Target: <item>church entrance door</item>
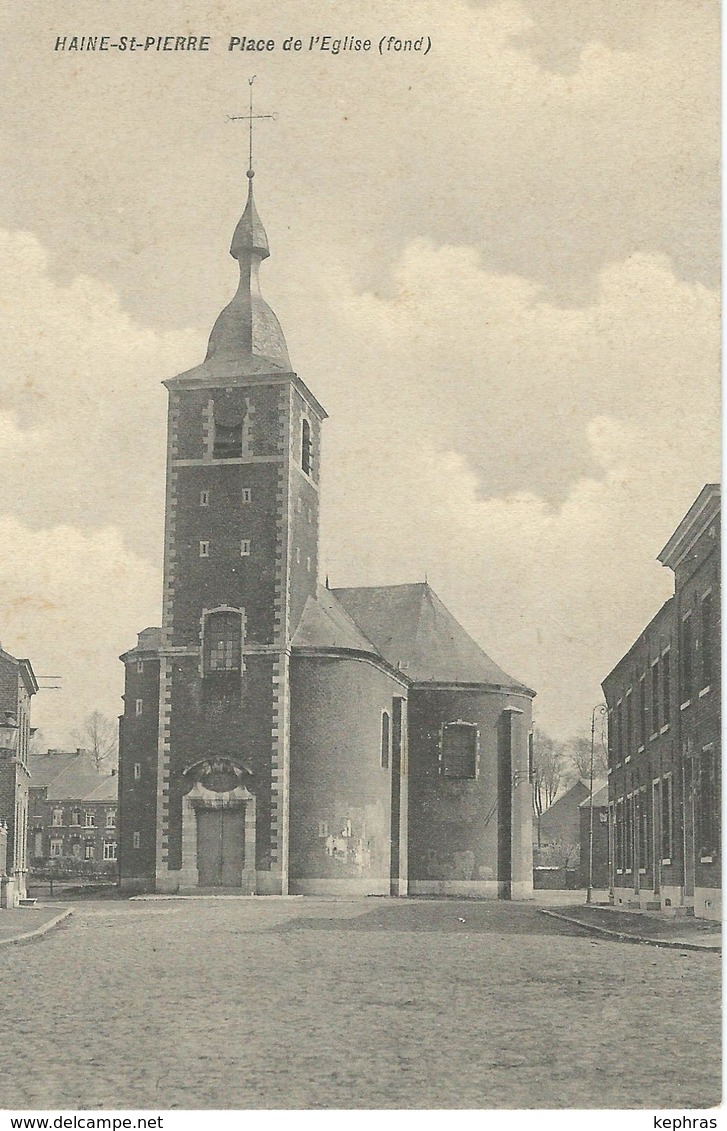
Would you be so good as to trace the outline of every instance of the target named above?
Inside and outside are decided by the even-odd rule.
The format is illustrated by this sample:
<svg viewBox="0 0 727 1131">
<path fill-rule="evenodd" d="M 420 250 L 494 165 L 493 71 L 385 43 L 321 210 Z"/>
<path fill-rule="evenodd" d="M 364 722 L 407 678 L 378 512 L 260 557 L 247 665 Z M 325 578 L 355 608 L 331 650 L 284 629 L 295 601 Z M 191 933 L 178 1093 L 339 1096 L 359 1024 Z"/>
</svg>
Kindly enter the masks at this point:
<svg viewBox="0 0 727 1131">
<path fill-rule="evenodd" d="M 245 815 L 243 807 L 235 808 L 197 808 L 197 863 L 200 886 L 241 887 L 244 856 Z"/>
</svg>

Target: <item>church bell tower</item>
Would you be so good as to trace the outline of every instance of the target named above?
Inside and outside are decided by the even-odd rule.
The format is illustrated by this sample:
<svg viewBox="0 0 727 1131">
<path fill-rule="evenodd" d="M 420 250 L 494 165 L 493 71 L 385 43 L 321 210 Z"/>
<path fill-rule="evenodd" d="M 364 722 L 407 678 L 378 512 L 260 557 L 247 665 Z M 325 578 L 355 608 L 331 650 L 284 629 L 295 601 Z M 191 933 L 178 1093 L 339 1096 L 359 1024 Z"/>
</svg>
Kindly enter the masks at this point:
<svg viewBox="0 0 727 1131">
<path fill-rule="evenodd" d="M 163 615 L 158 651 L 158 723 L 155 766 L 154 887 L 160 891 L 227 887 L 265 894 L 286 894 L 288 882 L 290 688 L 289 671 L 291 641 L 307 598 L 315 595 L 318 563 L 320 433 L 325 411 L 292 369 L 280 323 L 261 295 L 258 278 L 261 264 L 270 255 L 267 237 L 255 206 L 252 168 L 248 169 L 248 198 L 229 251 L 240 267 L 237 293 L 216 319 L 204 363 L 165 382 L 169 393 Z M 127 665 L 127 687 L 122 746 L 133 742 L 135 719 Z M 122 874 L 133 849 L 122 845 Z"/>
</svg>

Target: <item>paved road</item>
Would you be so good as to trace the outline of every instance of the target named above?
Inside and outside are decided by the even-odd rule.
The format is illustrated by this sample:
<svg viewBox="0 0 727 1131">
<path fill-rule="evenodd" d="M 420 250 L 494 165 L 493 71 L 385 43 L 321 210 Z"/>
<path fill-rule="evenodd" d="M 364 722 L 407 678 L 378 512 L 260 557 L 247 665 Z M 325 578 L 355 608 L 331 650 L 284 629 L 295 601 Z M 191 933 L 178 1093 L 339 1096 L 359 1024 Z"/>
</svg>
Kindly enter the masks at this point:
<svg viewBox="0 0 727 1131">
<path fill-rule="evenodd" d="M 689 1108 L 719 1103 L 719 957 L 597 940 L 524 904 L 379 900 L 256 900 L 76 904 L 68 921 L 39 942 L 6 949 L 2 956 L 2 1000 L 8 1024 L 3 1049 L 2 1106 L 13 1108 L 420 1108 L 607 1107 Z"/>
</svg>

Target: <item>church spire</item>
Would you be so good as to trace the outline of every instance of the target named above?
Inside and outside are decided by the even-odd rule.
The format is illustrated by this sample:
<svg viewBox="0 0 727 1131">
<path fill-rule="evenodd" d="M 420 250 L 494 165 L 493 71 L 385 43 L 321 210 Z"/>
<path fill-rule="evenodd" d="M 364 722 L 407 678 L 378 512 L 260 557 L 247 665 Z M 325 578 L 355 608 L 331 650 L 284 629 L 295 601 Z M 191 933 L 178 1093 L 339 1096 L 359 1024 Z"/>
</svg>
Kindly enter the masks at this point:
<svg viewBox="0 0 727 1131">
<path fill-rule="evenodd" d="M 252 136 L 253 120 L 259 118 L 272 118 L 276 115 L 254 115 L 252 104 L 252 87 L 254 77 L 250 80 L 250 113 L 229 120 L 250 120 L 249 164 L 247 172 L 248 190 L 246 206 L 233 234 L 229 254 L 239 262 L 240 279 L 236 295 L 218 317 L 209 340 L 207 362 L 217 357 L 240 364 L 245 372 L 290 371 L 291 366 L 283 333 L 277 318 L 260 294 L 258 275 L 261 262 L 270 256 L 267 236 L 255 205 L 253 190 L 254 171 L 252 167 Z"/>
</svg>

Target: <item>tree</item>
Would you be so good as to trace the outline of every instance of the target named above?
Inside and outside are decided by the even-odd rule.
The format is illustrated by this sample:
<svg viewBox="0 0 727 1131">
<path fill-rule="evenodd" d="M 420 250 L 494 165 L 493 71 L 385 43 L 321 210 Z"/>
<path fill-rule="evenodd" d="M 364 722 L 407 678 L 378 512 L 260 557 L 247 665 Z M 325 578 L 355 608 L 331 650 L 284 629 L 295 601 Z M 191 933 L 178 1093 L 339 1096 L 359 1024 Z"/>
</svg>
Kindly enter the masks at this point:
<svg viewBox="0 0 727 1131">
<path fill-rule="evenodd" d="M 98 711 L 94 711 L 85 717 L 81 726 L 74 733 L 74 739 L 80 748 L 87 749 L 92 756 L 97 769 L 101 769 L 104 762 L 109 769 L 116 765 L 118 756 L 118 721 L 105 715 Z"/>
<path fill-rule="evenodd" d="M 573 780 L 582 780 L 588 783 L 590 778 L 591 741 L 589 736 L 573 736 L 566 744 L 567 759 L 570 764 L 569 775 Z M 608 769 L 607 749 L 603 735 L 599 735 L 597 729 L 594 736 L 593 765 L 594 780 L 605 777 Z"/>
<path fill-rule="evenodd" d="M 565 752 L 563 743 L 557 742 L 540 729 L 536 727 L 533 734 L 533 763 L 532 770 L 533 810 L 537 822 L 538 846 L 541 846 L 541 816 L 556 799 L 565 767 Z"/>
</svg>

